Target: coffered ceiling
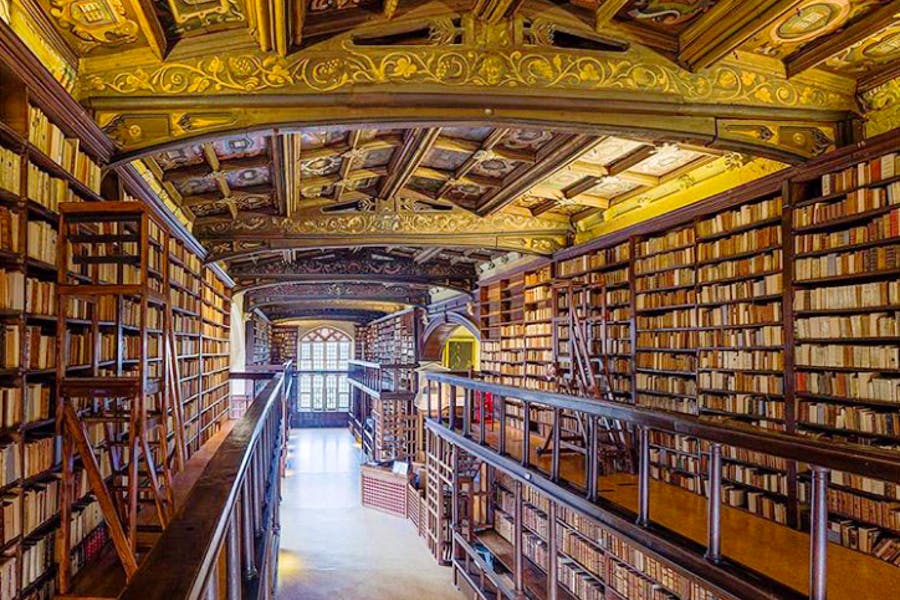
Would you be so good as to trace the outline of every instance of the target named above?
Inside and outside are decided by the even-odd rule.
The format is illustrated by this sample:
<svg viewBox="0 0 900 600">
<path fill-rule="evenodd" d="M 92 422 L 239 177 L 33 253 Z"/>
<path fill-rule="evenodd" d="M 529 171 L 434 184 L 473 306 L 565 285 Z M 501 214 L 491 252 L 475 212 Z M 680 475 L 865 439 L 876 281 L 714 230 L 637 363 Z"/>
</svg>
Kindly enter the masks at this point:
<svg viewBox="0 0 900 600">
<path fill-rule="evenodd" d="M 153 190 L 179 209 L 213 261 L 223 261 L 251 305 L 277 318 L 314 314 L 316 307 L 361 320 L 388 307 L 424 303 L 431 288 L 472 289 L 478 265 L 509 253 L 548 255 L 572 243 L 576 231 L 721 174 L 734 173 L 730 185 L 746 182 L 745 164 L 764 163 L 757 174 L 811 158 L 862 137 L 860 94 L 890 84 L 900 73 L 900 0 L 349 0 L 24 0 L 15 4 L 43 33 L 41 41 L 76 70 L 78 97 L 118 148 L 117 168 L 135 167 Z"/>
<path fill-rule="evenodd" d="M 738 50 L 780 60 L 790 75 L 815 67 L 853 77 L 875 77 L 898 56 L 898 5 L 892 0 L 658 0 L 565 0 L 555 4 L 575 21 L 647 46 L 691 70 L 706 68 Z M 180 45 L 190 45 L 207 36 L 224 35 L 252 40 L 263 50 L 285 55 L 339 34 L 368 25 L 403 20 L 404 15 L 458 14 L 468 10 L 485 22 L 497 22 L 520 11 L 526 13 L 542 4 L 533 0 L 455 0 L 439 3 L 416 0 L 23 0 L 42 13 L 59 36 L 59 42 L 70 55 L 81 58 L 115 55 L 125 51 L 145 49 L 163 59 Z M 397 43 L 409 43 L 416 35 L 401 30 Z"/>
</svg>

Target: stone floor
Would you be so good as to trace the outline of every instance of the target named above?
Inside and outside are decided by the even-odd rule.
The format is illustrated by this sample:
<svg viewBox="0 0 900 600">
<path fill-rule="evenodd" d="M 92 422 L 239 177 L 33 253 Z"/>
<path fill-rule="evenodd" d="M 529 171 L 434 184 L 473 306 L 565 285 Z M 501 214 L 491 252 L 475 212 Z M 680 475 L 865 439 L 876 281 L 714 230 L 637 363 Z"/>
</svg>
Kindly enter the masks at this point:
<svg viewBox="0 0 900 600">
<path fill-rule="evenodd" d="M 408 521 L 361 507 L 359 485 L 360 450 L 346 429 L 300 429 L 292 430 L 281 512 L 282 531 L 277 600 L 299 599 L 308 600 L 366 599 L 371 600 L 459 600 L 463 597 L 452 585 L 450 569 L 438 566 L 428 552 L 423 539 L 419 538 Z"/>
</svg>

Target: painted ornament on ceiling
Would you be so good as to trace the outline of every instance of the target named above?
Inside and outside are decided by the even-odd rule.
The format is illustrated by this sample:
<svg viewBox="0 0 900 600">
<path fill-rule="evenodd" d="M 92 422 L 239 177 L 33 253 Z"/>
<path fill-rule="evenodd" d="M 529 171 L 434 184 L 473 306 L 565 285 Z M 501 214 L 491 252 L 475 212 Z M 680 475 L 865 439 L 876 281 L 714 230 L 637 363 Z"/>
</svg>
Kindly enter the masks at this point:
<svg viewBox="0 0 900 600">
<path fill-rule="evenodd" d="M 84 43 L 87 50 L 103 45 L 108 46 L 119 46 L 138 42 L 139 28 L 137 22 L 131 19 L 122 0 L 52 0 L 50 13 L 60 26 L 71 33 Z"/>
<path fill-rule="evenodd" d="M 672 26 L 685 25 L 709 9 L 714 4 L 714 0 L 636 0 L 626 10 L 626 15 L 635 20 L 649 22 L 657 25 Z"/>
</svg>

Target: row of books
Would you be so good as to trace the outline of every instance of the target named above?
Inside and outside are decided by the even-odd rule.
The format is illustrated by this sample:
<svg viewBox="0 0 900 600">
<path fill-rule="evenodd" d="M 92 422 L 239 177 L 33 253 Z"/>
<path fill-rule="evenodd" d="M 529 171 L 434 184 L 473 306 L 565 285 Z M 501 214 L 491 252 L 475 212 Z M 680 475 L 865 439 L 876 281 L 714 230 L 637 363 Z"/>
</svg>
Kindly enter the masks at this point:
<svg viewBox="0 0 900 600">
<path fill-rule="evenodd" d="M 641 293 L 636 295 L 635 301 L 635 305 L 638 310 L 653 309 L 669 307 L 678 307 L 688 304 L 694 304 L 697 298 L 695 290 L 689 288 L 665 292 L 653 293 Z"/>
<path fill-rule="evenodd" d="M 832 249 L 837 250 L 850 246 L 875 242 L 900 237 L 900 208 L 895 208 L 886 214 L 874 217 L 864 225 L 854 226 L 839 230 L 813 233 L 794 236 L 795 253 L 799 254 Z"/>
<path fill-rule="evenodd" d="M 61 460 L 61 451 L 60 438 L 54 436 L 30 440 L 24 444 L 24 466 L 23 477 L 28 478 L 43 473 L 51 469 L 55 465 L 59 464 Z"/>
<path fill-rule="evenodd" d="M 15 195 L 19 195 L 21 188 L 21 156 L 17 153 L 0 145 L 0 189 L 5 190 Z"/>
<path fill-rule="evenodd" d="M 806 338 L 833 338 L 837 341 L 851 341 L 856 338 L 900 337 L 900 324 L 895 313 L 881 312 L 873 312 L 865 314 L 822 316 L 815 316 L 796 319 L 794 323 L 796 337 L 801 339 Z"/>
<path fill-rule="evenodd" d="M 27 235 L 26 254 L 28 257 L 52 264 L 56 263 L 57 232 L 55 228 L 49 224 L 43 221 L 29 221 L 27 224 Z"/>
<path fill-rule="evenodd" d="M 702 389 L 711 390 L 718 390 L 743 393 L 768 394 L 778 395 L 783 394 L 784 388 L 782 375 L 761 375 L 750 372 L 739 372 L 703 371 L 698 374 L 698 384 Z"/>
<path fill-rule="evenodd" d="M 662 235 L 654 237 L 636 244 L 635 249 L 635 253 L 637 257 L 641 257 L 668 251 L 674 248 L 680 248 L 691 245 L 695 242 L 694 229 L 690 227 L 682 229 L 670 231 Z"/>
<path fill-rule="evenodd" d="M 861 309 L 873 307 L 900 306 L 900 281 L 892 280 L 850 285 L 797 290 L 794 296 L 794 309 L 799 311 L 810 310 Z"/>
<path fill-rule="evenodd" d="M 629 244 L 625 243 L 570 259 L 561 261 L 557 265 L 557 276 L 563 278 L 567 278 L 613 265 L 629 260 L 630 256 L 630 249 Z"/>
<path fill-rule="evenodd" d="M 638 292 L 649 292 L 678 287 L 687 287 L 695 285 L 696 281 L 696 277 L 695 268 L 679 268 L 636 278 L 634 282 L 634 290 Z"/>
<path fill-rule="evenodd" d="M 58 207 L 61 202 L 71 202 L 77 199 L 70 189 L 67 181 L 53 176 L 34 165 L 30 163 L 28 167 L 27 190 L 27 198 L 54 212 L 58 212 Z"/>
<path fill-rule="evenodd" d="M 799 420 L 810 424 L 821 425 L 836 429 L 852 431 L 880 436 L 900 438 L 900 414 L 880 411 L 872 408 L 861 406 L 846 406 L 827 403 L 813 402 L 799 402 L 797 410 Z"/>
<path fill-rule="evenodd" d="M 691 265 L 693 265 L 696 259 L 695 253 L 693 247 L 690 247 L 665 253 L 655 254 L 643 259 L 638 259 L 634 261 L 634 271 L 636 275 L 650 274 L 658 271 Z"/>
<path fill-rule="evenodd" d="M 46 114 L 37 107 L 30 105 L 29 112 L 28 141 L 75 178 L 96 193 L 99 193 L 101 177 L 101 168 L 83 152 L 79 149 L 79 140 L 75 138 L 67 138 L 60 128 L 49 119 Z"/>
<path fill-rule="evenodd" d="M 698 310 L 698 319 L 701 327 L 742 326 L 757 324 L 762 325 L 780 321 L 782 317 L 781 302 L 771 302 L 766 304 L 746 303 L 725 304 L 714 308 L 702 308 Z"/>
<path fill-rule="evenodd" d="M 697 277 L 698 283 L 714 283 L 721 280 L 741 278 L 760 277 L 782 270 L 782 253 L 778 251 L 770 251 L 762 252 L 751 257 L 700 266 L 697 270 Z"/>
<path fill-rule="evenodd" d="M 775 351 L 755 350 L 751 351 L 731 350 L 717 350 L 713 351 L 702 351 L 699 355 L 699 368 L 747 370 L 762 370 L 767 371 L 784 369 L 784 359 L 782 351 Z"/>
<path fill-rule="evenodd" d="M 698 245 L 698 261 L 720 260 L 724 257 L 751 252 L 755 252 L 765 248 L 782 245 L 782 230 L 780 226 L 770 226 L 718 239 L 712 242 L 702 243 Z"/>
<path fill-rule="evenodd" d="M 824 201 L 796 208 L 793 212 L 793 221 L 796 228 L 810 227 L 816 225 L 828 225 L 834 222 L 838 222 L 845 217 L 878 210 L 900 202 L 900 186 L 893 184 L 886 189 L 882 188 L 863 188 L 850 192 L 840 200 Z"/>
<path fill-rule="evenodd" d="M 749 279 L 725 284 L 705 285 L 699 289 L 698 300 L 701 304 L 723 303 L 744 300 L 749 300 L 763 296 L 771 296 L 781 294 L 783 289 L 781 272 L 763 276 L 756 279 Z"/>
<path fill-rule="evenodd" d="M 764 395 L 748 394 L 732 394 L 726 395 L 701 393 L 698 399 L 698 405 L 701 411 L 713 411 L 719 413 L 724 412 L 770 420 L 774 419 L 782 421 L 785 417 L 785 402 L 781 399 L 773 399 Z"/>
<path fill-rule="evenodd" d="M 888 369 L 895 370 L 900 369 L 900 348 L 896 345 L 852 345 L 846 344 L 836 345 L 798 344 L 795 349 L 797 366 L 822 367 L 853 367 L 861 369 Z"/>
<path fill-rule="evenodd" d="M 729 232 L 735 229 L 742 228 L 780 216 L 783 208 L 783 199 L 779 196 L 774 198 L 758 202 L 745 204 L 737 208 L 719 213 L 713 217 L 699 221 L 696 225 L 697 236 L 708 237 Z"/>
<path fill-rule="evenodd" d="M 873 184 L 885 179 L 893 178 L 900 173 L 900 156 L 895 152 L 891 152 L 834 173 L 827 173 L 821 177 L 822 195 L 828 195 L 854 189 L 856 187 Z"/>
<path fill-rule="evenodd" d="M 678 372 L 693 375 L 696 368 L 696 356 L 692 354 L 654 353 L 638 353 L 635 359 L 635 364 L 637 368 Z"/>
<path fill-rule="evenodd" d="M 900 244 L 839 253 L 835 253 L 814 257 L 796 259 L 795 264 L 795 277 L 799 280 L 817 279 L 862 273 L 893 270 L 900 269 Z"/>
</svg>

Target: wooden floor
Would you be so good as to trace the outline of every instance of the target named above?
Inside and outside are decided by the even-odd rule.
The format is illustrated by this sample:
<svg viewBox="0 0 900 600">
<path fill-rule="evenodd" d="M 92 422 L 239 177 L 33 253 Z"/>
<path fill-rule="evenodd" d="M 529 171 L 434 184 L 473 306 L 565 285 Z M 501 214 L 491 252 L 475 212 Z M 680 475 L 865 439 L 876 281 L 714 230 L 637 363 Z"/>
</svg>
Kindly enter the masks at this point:
<svg viewBox="0 0 900 600">
<path fill-rule="evenodd" d="M 100 557 L 86 569 L 74 577 L 71 593 L 59 598 L 84 599 L 116 598 L 125 586 L 125 573 L 112 544 L 108 543 Z M 173 492 L 175 500 L 176 514 L 184 505 L 187 497 L 209 462 L 237 421 L 233 420 L 226 420 L 219 431 L 214 435 L 196 452 L 187 461 L 183 470 L 173 478 Z M 139 524 L 156 523 L 156 517 L 148 510 L 139 515 Z M 159 534 L 139 535 L 139 543 L 150 547 Z"/>
<path fill-rule="evenodd" d="M 808 591 L 809 571 L 809 535 L 738 509 L 723 505 L 721 513 L 722 549 L 724 556 L 804 593 Z M 873 557 L 830 543 L 828 553 L 828 600 L 883 600 L 897 595 L 900 588 L 900 569 Z M 705 545 L 707 533 L 706 519 L 707 503 L 705 498 L 673 485 L 651 479 L 650 514 L 652 522 Z M 626 474 L 599 477 L 598 490 L 600 496 L 637 513 L 637 476 Z M 561 478 L 580 486 L 584 484 L 584 458 L 579 455 L 570 454 L 560 457 Z M 534 436 L 530 446 L 531 464 L 549 472 L 551 457 L 537 455 L 544 439 Z M 518 459 L 522 454 L 521 433 L 509 428 L 507 435 L 507 453 Z M 497 448 L 498 432 L 488 431 L 488 443 Z"/>
</svg>

